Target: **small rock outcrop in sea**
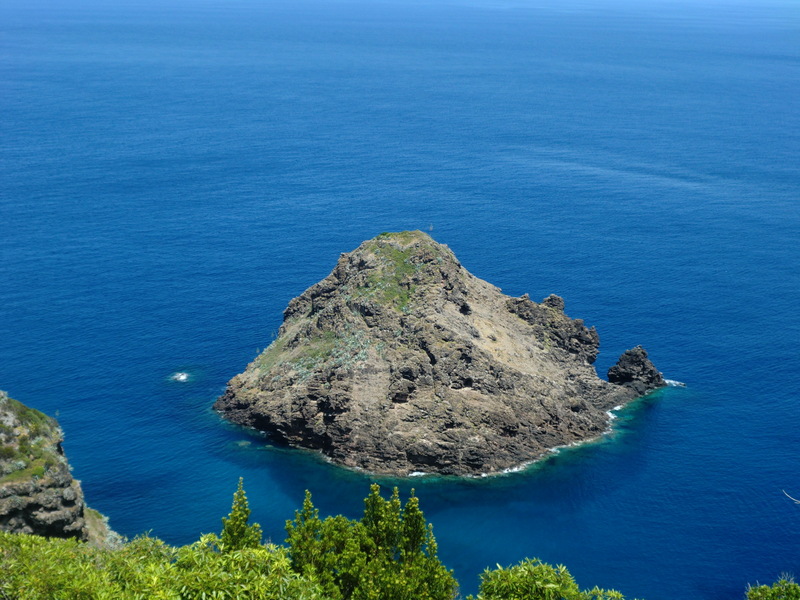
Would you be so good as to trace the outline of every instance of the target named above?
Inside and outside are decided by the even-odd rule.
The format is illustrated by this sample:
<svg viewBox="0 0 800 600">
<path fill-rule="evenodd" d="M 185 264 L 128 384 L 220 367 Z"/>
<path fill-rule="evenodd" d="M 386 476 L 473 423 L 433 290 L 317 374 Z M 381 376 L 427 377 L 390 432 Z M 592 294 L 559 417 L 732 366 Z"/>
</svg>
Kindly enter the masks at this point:
<svg viewBox="0 0 800 600">
<path fill-rule="evenodd" d="M 331 274 L 288 304 L 278 338 L 239 375 L 233 378 L 214 406 L 226 419 L 267 433 L 276 442 L 318 450 L 338 464 L 382 474 L 407 475 L 416 472 L 467 475 L 498 472 L 536 460 L 555 447 L 600 437 L 610 423 L 607 411 L 664 384 L 649 361 L 637 352 L 616 367 L 621 376 L 612 383 L 599 379 L 593 366 L 599 348 L 598 332 L 564 313 L 564 301 L 554 294 L 537 304 L 526 295 L 514 299 L 466 271 L 448 248 L 419 231 L 380 235 L 341 257 Z"/>
<path fill-rule="evenodd" d="M 72 477 L 69 465 L 62 449 L 63 433 L 55 420 L 11 398 L 0 390 L 0 529 L 14 533 L 32 534 L 50 537 L 75 538 L 103 545 L 117 534 L 108 529 L 102 515 L 86 507 L 80 483 Z"/>
<path fill-rule="evenodd" d="M 610 368 L 607 375 L 610 383 L 627 386 L 639 395 L 643 395 L 652 390 L 667 385 L 666 381 L 650 360 L 644 348 L 638 346 L 632 349 L 625 351 L 616 364 Z"/>
</svg>

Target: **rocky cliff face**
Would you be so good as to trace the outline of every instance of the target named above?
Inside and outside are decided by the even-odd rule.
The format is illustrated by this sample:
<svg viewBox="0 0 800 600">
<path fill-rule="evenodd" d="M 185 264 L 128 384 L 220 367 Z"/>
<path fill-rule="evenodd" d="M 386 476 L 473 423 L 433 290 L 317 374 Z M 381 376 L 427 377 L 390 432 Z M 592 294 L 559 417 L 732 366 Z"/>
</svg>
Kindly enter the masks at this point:
<svg viewBox="0 0 800 600">
<path fill-rule="evenodd" d="M 5 392 L 0 392 L 0 529 L 15 533 L 35 534 L 50 537 L 71 537 L 86 541 L 91 539 L 101 544 L 109 533 L 100 515 L 87 509 L 79 482 L 73 478 L 61 446 L 63 434 L 55 420 L 8 397 Z"/>
<path fill-rule="evenodd" d="M 214 406 L 226 419 L 266 432 L 277 442 L 318 450 L 339 464 L 382 474 L 407 475 L 416 471 L 461 475 L 497 472 L 535 460 L 554 447 L 595 438 L 609 426 L 608 409 L 628 401 L 664 383 L 648 376 L 643 380 L 627 366 L 620 369 L 631 376 L 612 384 L 598 378 L 593 367 L 600 341 L 595 330 L 565 315 L 563 299 L 552 295 L 540 303 L 503 295 L 498 288 L 469 274 L 449 249 L 419 231 L 380 235 L 341 257 L 331 274 L 288 304 L 278 338 L 230 383 Z"/>
</svg>

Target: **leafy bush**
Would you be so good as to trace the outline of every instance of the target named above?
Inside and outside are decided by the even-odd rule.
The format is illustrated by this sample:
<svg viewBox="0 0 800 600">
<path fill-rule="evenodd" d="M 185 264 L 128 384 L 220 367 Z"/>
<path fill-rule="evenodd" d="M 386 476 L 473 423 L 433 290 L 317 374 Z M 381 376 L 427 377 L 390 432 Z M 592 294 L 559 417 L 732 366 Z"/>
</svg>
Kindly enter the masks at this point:
<svg viewBox="0 0 800 600">
<path fill-rule="evenodd" d="M 0 533 L 0 597 L 23 600 L 81 599 L 116 600 L 175 599 L 197 600 L 210 598 L 229 600 L 252 598 L 268 600 L 324 600 L 317 585 L 293 572 L 285 549 L 270 545 L 224 553 L 218 552 L 215 547 L 216 536 L 204 536 L 194 544 L 177 549 L 168 546 L 159 540 L 146 536 L 137 538 L 115 551 L 101 550 L 75 540 L 49 539 L 31 536 Z"/>
<path fill-rule="evenodd" d="M 241 479 L 228 518 L 224 518 L 221 535 L 207 534 L 191 545 L 175 548 L 147 534 L 113 549 L 103 549 L 71 539 L 47 538 L 0 532 L 0 599 L 29 600 L 248 600 L 455 600 L 458 583 L 438 559 L 436 542 L 413 493 L 402 506 L 397 488 L 388 500 L 383 498 L 377 485 L 371 487 L 361 520 L 351 520 L 339 515 L 322 520 L 307 491 L 303 506 L 287 524 L 287 547 L 261 543 L 261 528 L 248 522 L 250 513 Z M 597 589 L 581 590 L 566 567 L 546 564 L 537 559 L 527 559 L 513 566 L 483 572 L 478 596 L 467 600 L 625 600 L 620 592 Z M 771 586 L 749 587 L 746 600 L 800 600 L 800 586 L 786 575 Z"/>
<path fill-rule="evenodd" d="M 294 521 L 287 521 L 288 548 L 294 570 L 320 582 L 326 595 L 335 600 L 451 600 L 455 595 L 457 584 L 450 571 L 443 566 L 437 556 L 437 546 L 430 526 L 426 524 L 417 499 L 413 494 L 402 508 L 397 488 L 389 500 L 382 499 L 378 485 L 374 484 L 365 502 L 364 517 L 359 521 L 350 520 L 340 515 L 320 520 L 317 509 L 313 506 L 310 493 L 306 493 L 302 510 L 296 512 Z"/>
<path fill-rule="evenodd" d="M 566 567 L 559 565 L 554 567 L 537 559 L 527 559 L 509 568 L 498 567 L 494 570 L 486 570 L 481 577 L 480 592 L 475 600 L 624 600 L 624 596 L 617 591 L 595 588 L 591 590 L 581 591 Z"/>
<path fill-rule="evenodd" d="M 243 479 L 240 477 L 237 490 L 235 493 L 231 512 L 228 517 L 222 519 L 223 527 L 219 543 L 220 549 L 224 552 L 231 552 L 247 548 L 258 548 L 261 543 L 262 531 L 259 524 L 248 525 L 250 512 L 243 486 Z"/>
<path fill-rule="evenodd" d="M 747 600 L 800 600 L 800 585 L 794 581 L 791 576 L 785 575 L 771 586 L 762 585 L 754 587 L 749 587 L 747 591 Z"/>
<path fill-rule="evenodd" d="M 14 458 L 17 454 L 16 450 L 13 446 L 7 445 L 2 445 L 0 448 L 0 460 L 9 460 Z"/>
</svg>

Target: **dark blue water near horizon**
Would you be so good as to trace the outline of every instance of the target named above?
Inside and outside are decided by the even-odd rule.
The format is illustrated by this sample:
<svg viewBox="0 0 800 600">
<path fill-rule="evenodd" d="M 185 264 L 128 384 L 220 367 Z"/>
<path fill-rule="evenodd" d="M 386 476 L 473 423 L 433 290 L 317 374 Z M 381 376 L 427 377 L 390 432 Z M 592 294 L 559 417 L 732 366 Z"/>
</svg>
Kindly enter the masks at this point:
<svg viewBox="0 0 800 600">
<path fill-rule="evenodd" d="M 266 448 L 263 441 L 222 422 L 209 408 L 229 380 L 271 341 L 288 301 L 329 273 L 339 254 L 385 230 L 422 229 L 450 247 L 469 270 L 513 295 L 563 295 L 569 314 L 597 327 L 602 341 L 598 372 L 603 374 L 623 350 L 641 343 L 667 377 L 688 384 L 654 394 L 619 413 L 616 433 L 601 442 L 562 452 L 527 472 L 478 480 L 417 479 L 383 484 L 415 489 L 438 538 L 442 560 L 454 569 L 465 594 L 476 591 L 481 570 L 535 556 L 567 565 L 582 587 L 598 585 L 650 600 L 742 598 L 747 583 L 772 581 L 783 571 L 800 575 L 800 510 L 781 491 L 800 497 L 800 351 L 800 110 L 800 9 L 796 2 L 654 2 L 477 0 L 369 1 L 128 0 L 112 3 L 5 0 L 0 15 L 0 389 L 58 418 L 66 433 L 65 449 L 91 505 L 109 516 L 114 529 L 130 537 L 145 531 L 178 545 L 220 528 L 239 475 L 244 477 L 254 517 L 275 542 L 308 488 L 323 514 L 358 515 L 371 478 L 327 464 L 309 453 Z M 191 375 L 185 383 L 169 379 L 180 370 Z"/>
</svg>

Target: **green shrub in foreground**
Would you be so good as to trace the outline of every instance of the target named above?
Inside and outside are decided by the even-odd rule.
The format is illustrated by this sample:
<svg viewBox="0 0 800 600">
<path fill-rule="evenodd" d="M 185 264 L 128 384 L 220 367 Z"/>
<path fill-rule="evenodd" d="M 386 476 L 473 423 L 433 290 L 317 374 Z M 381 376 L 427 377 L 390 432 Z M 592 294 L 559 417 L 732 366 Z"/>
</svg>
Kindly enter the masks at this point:
<svg viewBox="0 0 800 600">
<path fill-rule="evenodd" d="M 103 549 L 71 539 L 47 538 L 0 532 L 0 600 L 423 600 L 452 600 L 457 597 L 457 581 L 438 559 L 436 542 L 413 493 L 403 506 L 396 488 L 388 500 L 382 498 L 378 485 L 372 485 L 361 520 L 350 520 L 340 515 L 321 520 L 308 492 L 302 508 L 287 525 L 287 545 L 261 544 L 261 528 L 248 522 L 250 512 L 240 479 L 230 514 L 224 519 L 221 535 L 207 534 L 191 545 L 175 548 L 145 534 L 115 549 Z M 582 591 L 566 568 L 547 564 L 535 559 L 527 559 L 514 566 L 484 571 L 478 596 L 467 600 L 625 600 L 620 592 L 597 589 Z M 748 588 L 746 600 L 800 600 L 800 586 L 786 575 L 773 585 Z"/>
<path fill-rule="evenodd" d="M 747 600 L 800 600 L 800 585 L 794 581 L 792 577 L 784 575 L 771 586 L 763 585 L 748 588 L 747 595 Z"/>
<path fill-rule="evenodd" d="M 596 588 L 582 592 L 566 567 L 559 565 L 554 567 L 537 559 L 527 559 L 509 568 L 498 567 L 495 571 L 487 569 L 481 576 L 480 592 L 475 600 L 624 600 L 624 596 L 620 593 L 612 590 L 608 591 Z"/>
<path fill-rule="evenodd" d="M 333 600 L 379 600 L 449 600 L 455 597 L 457 585 L 451 571 L 447 570 L 437 557 L 437 546 L 430 527 L 426 522 L 414 493 L 402 507 L 397 488 L 389 500 L 382 499 L 378 485 L 373 485 L 365 503 L 364 515 L 360 521 L 350 520 L 340 515 L 321 520 L 308 492 L 301 510 L 296 512 L 294 521 L 287 521 L 287 543 L 293 566 L 298 571 L 320 582 L 326 594 Z"/>
<path fill-rule="evenodd" d="M 101 550 L 73 540 L 49 539 L 31 536 L 0 533 L 0 598 L 24 600 L 70 600 L 74 599 L 121 600 L 181 600 L 257 598 L 267 600 L 324 600 L 319 587 L 312 581 L 293 572 L 285 549 L 270 545 L 223 553 L 218 551 L 216 535 L 203 536 L 197 543 L 175 549 L 157 539 L 145 536 L 135 539 L 118 550 Z"/>
</svg>

